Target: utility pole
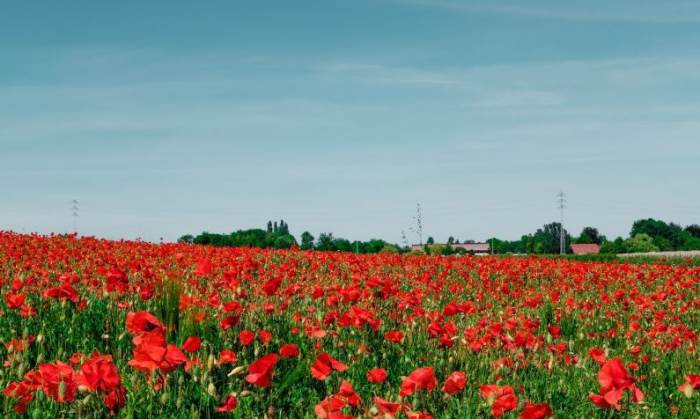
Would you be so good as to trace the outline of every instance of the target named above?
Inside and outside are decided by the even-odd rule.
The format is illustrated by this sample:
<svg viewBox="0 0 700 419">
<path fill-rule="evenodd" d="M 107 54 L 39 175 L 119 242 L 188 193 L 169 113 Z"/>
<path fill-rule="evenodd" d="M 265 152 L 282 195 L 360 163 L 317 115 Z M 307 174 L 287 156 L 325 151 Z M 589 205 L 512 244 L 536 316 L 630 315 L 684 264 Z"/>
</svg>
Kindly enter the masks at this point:
<svg viewBox="0 0 700 419">
<path fill-rule="evenodd" d="M 560 254 L 563 255 L 565 254 L 565 245 L 564 222 L 564 217 L 565 199 L 565 195 L 562 189 L 557 196 L 558 200 L 558 207 L 560 211 Z"/>
<path fill-rule="evenodd" d="M 72 200 L 72 204 L 71 208 L 73 221 L 73 232 L 77 234 L 77 219 L 79 215 L 79 211 L 78 202 L 76 199 Z"/>
</svg>

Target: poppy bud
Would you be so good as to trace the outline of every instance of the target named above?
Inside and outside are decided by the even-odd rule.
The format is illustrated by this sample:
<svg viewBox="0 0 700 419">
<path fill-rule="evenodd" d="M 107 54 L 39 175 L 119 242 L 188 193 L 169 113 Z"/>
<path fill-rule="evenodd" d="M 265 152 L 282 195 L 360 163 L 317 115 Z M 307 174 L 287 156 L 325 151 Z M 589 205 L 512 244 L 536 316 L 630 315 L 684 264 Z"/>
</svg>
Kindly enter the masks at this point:
<svg viewBox="0 0 700 419">
<path fill-rule="evenodd" d="M 211 370 L 214 366 L 216 362 L 216 359 L 214 355 L 210 353 L 207 360 L 207 370 Z"/>
<path fill-rule="evenodd" d="M 168 403 L 170 398 L 169 393 L 166 391 L 165 393 L 164 391 L 160 398 L 160 402 L 164 405 Z"/>
<path fill-rule="evenodd" d="M 214 397 L 216 397 L 217 393 L 215 385 L 211 382 L 210 381 L 207 388 L 207 392 L 210 396 Z"/>
<path fill-rule="evenodd" d="M 41 344 L 44 340 L 44 335 L 41 333 L 39 333 L 36 338 L 36 342 L 37 344 Z"/>
<path fill-rule="evenodd" d="M 227 375 L 230 377 L 234 375 L 240 374 L 246 370 L 246 367 L 244 366 L 239 366 L 235 368 Z"/>
<path fill-rule="evenodd" d="M 61 401 L 65 400 L 66 388 L 65 382 L 62 379 L 59 383 L 58 387 L 58 391 L 59 401 Z"/>
</svg>

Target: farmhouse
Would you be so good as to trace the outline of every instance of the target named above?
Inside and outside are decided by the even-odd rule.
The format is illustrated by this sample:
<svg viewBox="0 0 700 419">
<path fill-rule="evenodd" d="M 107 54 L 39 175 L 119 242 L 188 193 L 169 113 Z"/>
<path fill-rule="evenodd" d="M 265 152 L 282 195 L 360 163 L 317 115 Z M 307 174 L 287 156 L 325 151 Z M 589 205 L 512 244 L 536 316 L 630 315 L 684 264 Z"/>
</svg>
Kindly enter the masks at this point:
<svg viewBox="0 0 700 419">
<path fill-rule="evenodd" d="M 572 252 L 577 255 L 596 254 L 600 253 L 600 245 L 596 244 L 571 244 Z"/>
<path fill-rule="evenodd" d="M 490 253 L 490 247 L 489 243 L 454 243 L 449 246 L 455 249 L 459 248 L 464 249 L 467 253 L 474 254 L 485 255 Z M 411 250 L 418 250 L 422 251 L 424 246 L 419 244 L 414 244 L 411 246 Z M 447 244 L 440 244 L 443 246 L 447 246 Z"/>
</svg>

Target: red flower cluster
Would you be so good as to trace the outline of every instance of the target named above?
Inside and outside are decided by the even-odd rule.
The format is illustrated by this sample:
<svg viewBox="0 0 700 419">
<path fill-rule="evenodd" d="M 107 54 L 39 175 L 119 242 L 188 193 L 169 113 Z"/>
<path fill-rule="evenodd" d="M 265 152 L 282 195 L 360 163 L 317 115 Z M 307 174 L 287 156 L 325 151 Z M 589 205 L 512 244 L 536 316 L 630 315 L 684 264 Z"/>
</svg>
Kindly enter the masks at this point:
<svg viewBox="0 0 700 419">
<path fill-rule="evenodd" d="M 165 376 L 181 365 L 189 362 L 189 358 L 175 345 L 167 343 L 164 328 L 158 319 L 149 312 L 128 313 L 126 320 L 126 329 L 136 336 L 131 340 L 135 346 L 132 359 L 128 363 L 131 367 L 148 374 L 150 378 L 155 372 L 159 373 L 155 389 L 159 389 Z M 190 348 L 194 344 L 190 343 Z"/>
<path fill-rule="evenodd" d="M 601 386 L 598 394 L 590 394 L 590 399 L 593 403 L 602 408 L 614 408 L 618 410 L 621 408 L 620 402 L 625 391 L 632 392 L 632 399 L 636 404 L 644 400 L 644 395 L 640 389 L 635 385 L 635 379 L 629 375 L 624 366 L 619 358 L 615 359 L 605 362 L 598 374 L 598 380 Z"/>
<path fill-rule="evenodd" d="M 56 402 L 65 403 L 73 401 L 78 390 L 96 393 L 102 396 L 103 403 L 113 413 L 119 410 L 125 403 L 126 390 L 121 384 L 121 380 L 110 355 L 102 355 L 95 353 L 92 357 L 85 361 L 78 371 L 74 371 L 69 365 L 59 361 L 54 363 L 40 364 L 38 369 L 26 373 L 22 381 L 10 383 L 3 392 L 5 396 L 16 400 L 15 409 L 17 413 L 24 413 L 31 402 L 36 391 L 41 391 Z"/>
</svg>

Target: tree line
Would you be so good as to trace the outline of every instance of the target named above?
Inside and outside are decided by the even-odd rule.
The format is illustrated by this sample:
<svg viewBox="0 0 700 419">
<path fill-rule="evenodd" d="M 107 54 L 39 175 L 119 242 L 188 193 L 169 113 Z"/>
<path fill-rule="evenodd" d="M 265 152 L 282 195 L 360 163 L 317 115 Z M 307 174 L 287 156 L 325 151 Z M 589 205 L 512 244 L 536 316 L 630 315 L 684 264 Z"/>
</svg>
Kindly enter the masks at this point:
<svg viewBox="0 0 700 419">
<path fill-rule="evenodd" d="M 401 250 L 399 246 L 380 239 L 372 239 L 368 241 L 351 241 L 344 238 L 334 237 L 332 233 L 321 233 L 317 239 L 308 231 L 304 231 L 300 237 L 300 243 L 289 231 L 289 226 L 283 219 L 278 222 L 268 221 L 266 229 L 254 229 L 238 230 L 228 234 L 224 234 L 204 232 L 196 236 L 189 234 L 179 237 L 178 242 L 208 245 L 220 247 L 239 247 L 246 246 L 250 247 L 286 249 L 296 246 L 303 250 L 338 251 L 361 253 L 370 253 L 389 252 L 396 253 Z"/>
<path fill-rule="evenodd" d="M 675 223 L 650 218 L 634 221 L 628 238 L 617 237 L 611 241 L 594 227 L 585 227 L 578 236 L 573 236 L 557 222 L 547 223 L 533 233 L 524 235 L 518 240 L 509 241 L 493 237 L 487 240 L 494 254 L 558 254 L 560 250 L 560 235 L 563 233 L 566 253 L 572 253 L 571 244 L 580 243 L 594 243 L 600 245 L 600 252 L 609 254 L 666 251 L 689 250 L 700 250 L 700 225 L 694 224 L 683 227 Z M 412 251 L 406 242 L 403 247 L 378 238 L 365 241 L 353 241 L 335 236 L 331 233 L 321 233 L 317 238 L 307 231 L 302 232 L 299 242 L 290 232 L 289 227 L 284 220 L 268 222 L 266 228 L 239 230 L 226 234 L 203 232 L 196 236 L 189 234 L 180 237 L 179 242 L 218 246 L 238 247 L 245 246 L 252 247 L 286 249 L 295 246 L 303 250 L 340 251 L 366 254 L 383 252 L 402 253 Z M 448 255 L 466 253 L 463 249 L 452 246 L 460 241 L 450 236 L 445 244 L 436 244 L 433 238 L 429 237 L 423 249 L 424 253 Z M 473 240 L 466 240 L 462 243 L 473 243 Z"/>
<path fill-rule="evenodd" d="M 700 250 L 700 226 L 696 224 L 689 225 L 684 228 L 674 222 L 669 223 L 659 220 L 650 218 L 634 221 L 628 238 L 618 237 L 610 241 L 594 227 L 585 227 L 577 237 L 573 237 L 564 229 L 566 253 L 571 253 L 571 244 L 582 243 L 594 243 L 600 245 L 600 252 L 608 254 L 666 251 Z M 559 253 L 561 224 L 556 221 L 545 225 L 532 234 L 523 235 L 520 240 L 510 241 L 494 238 L 488 239 L 495 253 L 521 253 L 554 254 Z"/>
</svg>

